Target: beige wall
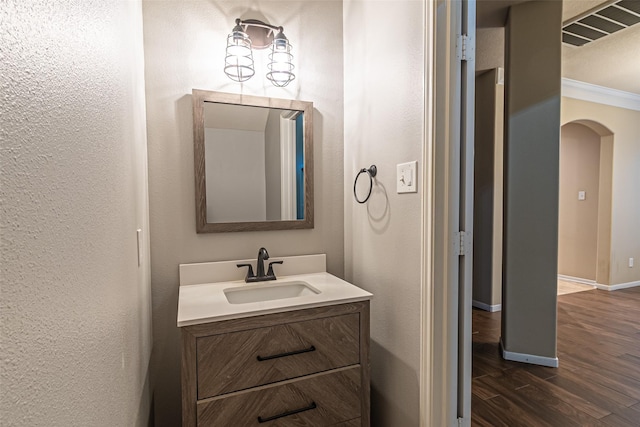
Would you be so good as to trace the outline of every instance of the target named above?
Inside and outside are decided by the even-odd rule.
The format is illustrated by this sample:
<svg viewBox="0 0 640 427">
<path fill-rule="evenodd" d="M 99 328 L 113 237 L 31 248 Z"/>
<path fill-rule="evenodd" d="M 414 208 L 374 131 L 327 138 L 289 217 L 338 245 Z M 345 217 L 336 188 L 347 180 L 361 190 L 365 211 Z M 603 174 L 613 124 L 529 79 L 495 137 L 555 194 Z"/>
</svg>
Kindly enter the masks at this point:
<svg viewBox="0 0 640 427">
<path fill-rule="evenodd" d="M 151 301 L 149 281 L 148 218 L 146 169 L 146 149 L 141 2 L 64 2 L 8 0 L 0 7 L 0 47 L 2 84 L 0 110 L 1 172 L 0 177 L 1 223 L 0 326 L 1 332 L 0 423 L 4 426 L 146 426 L 149 418 L 150 398 L 148 370 L 151 347 Z M 136 229 L 144 230 L 142 266 L 138 266 Z"/>
<path fill-rule="evenodd" d="M 342 278 L 344 269 L 343 224 L 343 96 L 342 3 L 338 1 L 150 1 L 143 2 L 148 140 L 154 330 L 155 405 L 157 426 L 179 426 L 180 412 L 179 330 L 176 326 L 178 287 L 178 267 L 179 263 L 254 258 L 260 246 L 265 246 L 273 257 L 287 255 L 327 253 L 328 271 Z M 200 234 L 195 232 L 192 108 L 191 92 L 193 88 L 310 101 L 314 103 L 314 136 L 315 228 L 310 230 Z M 275 88 L 266 78 L 266 51 L 256 53 L 256 76 L 242 84 L 231 81 L 223 73 L 226 38 L 238 17 L 262 19 L 283 27 L 293 47 L 296 78 L 287 88 Z"/>
<path fill-rule="evenodd" d="M 419 420 L 420 336 L 421 194 L 422 188 L 418 185 L 418 193 L 396 194 L 396 164 L 422 159 L 424 108 L 424 59 L 422 30 L 425 26 L 423 4 L 418 1 L 384 1 L 366 2 L 349 0 L 344 2 L 345 105 L 344 194 L 345 218 L 345 274 L 347 279 L 373 293 L 371 325 L 372 418 L 378 426 L 418 426 Z M 358 204 L 352 195 L 353 181 L 358 170 L 372 164 L 379 168 L 375 186 L 368 204 Z M 418 161 L 418 183 L 423 167 Z"/>
<path fill-rule="evenodd" d="M 559 211 L 558 274 L 596 281 L 597 260 L 600 151 L 600 136 L 584 125 L 570 123 L 563 126 L 561 130 L 560 160 Z M 579 200 L 578 191 L 584 191 L 586 196 L 584 200 Z"/>
<path fill-rule="evenodd" d="M 612 184 L 610 281 L 611 285 L 636 282 L 640 281 L 640 227 L 640 162 L 640 111 L 622 108 L 564 97 L 562 101 L 562 125 L 577 120 L 588 120 L 601 124 L 613 133 L 613 161 Z M 635 261 L 633 269 L 628 267 L 628 260 L 632 256 Z"/>
</svg>

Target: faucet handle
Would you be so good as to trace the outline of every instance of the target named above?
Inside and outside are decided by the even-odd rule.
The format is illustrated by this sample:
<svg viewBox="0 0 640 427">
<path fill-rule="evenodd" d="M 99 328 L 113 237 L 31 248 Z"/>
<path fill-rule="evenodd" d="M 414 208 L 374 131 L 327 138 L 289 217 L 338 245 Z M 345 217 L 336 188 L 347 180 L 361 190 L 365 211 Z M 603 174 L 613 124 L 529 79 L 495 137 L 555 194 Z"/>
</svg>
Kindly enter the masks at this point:
<svg viewBox="0 0 640 427">
<path fill-rule="evenodd" d="M 251 264 L 245 263 L 247 264 L 237 264 L 237 267 L 240 268 L 244 267 L 248 267 L 248 269 L 247 274 L 245 278 L 245 282 L 248 282 L 249 280 L 250 279 L 255 278 L 254 271 L 253 273 L 253 268 Z"/>
<path fill-rule="evenodd" d="M 280 261 L 275 261 L 269 262 L 267 276 L 273 276 L 275 279 L 275 275 L 273 269 L 273 264 L 283 264 L 283 260 L 278 260 Z"/>
</svg>

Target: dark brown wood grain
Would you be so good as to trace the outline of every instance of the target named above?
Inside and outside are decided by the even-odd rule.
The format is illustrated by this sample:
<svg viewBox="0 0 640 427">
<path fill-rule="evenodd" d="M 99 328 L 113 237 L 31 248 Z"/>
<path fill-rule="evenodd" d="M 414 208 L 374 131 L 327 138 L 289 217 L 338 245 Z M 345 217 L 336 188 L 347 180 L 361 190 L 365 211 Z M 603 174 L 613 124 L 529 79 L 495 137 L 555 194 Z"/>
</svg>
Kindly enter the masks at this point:
<svg viewBox="0 0 640 427">
<path fill-rule="evenodd" d="M 350 314 L 300 322 L 296 322 L 225 334 L 213 335 L 197 339 L 198 398 L 201 399 L 248 388 L 360 363 L 359 344 L 359 314 Z M 290 352 L 305 350 L 311 348 L 315 350 L 268 360 L 258 360 L 258 356 L 267 357 Z"/>
<path fill-rule="evenodd" d="M 279 324 L 303 321 L 321 318 L 354 313 L 359 313 L 369 305 L 369 301 L 363 301 L 346 304 L 340 304 L 321 307 L 248 317 L 188 326 L 182 328 L 187 330 L 196 337 L 200 337 L 223 333 L 227 333 L 253 329 Z"/>
<path fill-rule="evenodd" d="M 360 311 L 360 352 L 361 376 L 361 385 L 362 389 L 361 398 L 361 417 L 360 422 L 362 427 L 369 427 L 371 422 L 370 417 L 370 305 L 368 300 L 363 306 Z"/>
<path fill-rule="evenodd" d="M 181 331 L 181 381 L 182 403 L 182 426 L 196 426 L 196 412 L 194 403 L 197 398 L 195 386 L 197 380 L 196 361 L 196 337 L 192 335 L 187 331 L 183 329 Z"/>
<path fill-rule="evenodd" d="M 502 360 L 498 344 L 500 336 L 500 313 L 490 313 L 473 309 L 472 426 L 608 426 L 639 427 L 640 421 L 640 287 L 610 292 L 595 290 L 558 296 L 558 355 L 560 367 L 556 369 Z"/>
<path fill-rule="evenodd" d="M 259 409 L 279 410 L 282 405 L 269 406 L 286 399 L 273 391 L 281 390 L 292 403 L 302 403 L 299 397 L 311 392 L 325 403 L 312 411 L 316 415 L 296 415 L 260 424 L 255 416 L 256 425 L 283 426 L 311 426 L 370 427 L 369 322 L 369 301 L 357 302 L 182 327 L 182 385 L 183 427 L 216 425 L 227 426 L 253 425 L 248 417 L 244 425 L 234 418 Z M 288 351 L 298 348 L 298 344 L 312 344 L 320 350 L 313 357 L 305 361 L 312 353 L 306 353 L 265 362 L 257 362 L 255 349 L 264 346 L 267 352 Z M 245 373 L 261 363 L 271 367 L 258 373 Z M 260 399 L 239 398 L 255 392 Z M 246 383 L 243 387 L 234 383 L 237 379 Z M 255 378 L 265 385 L 256 385 Z M 198 399 L 198 388 L 203 389 Z M 322 360 L 312 360 L 320 355 Z M 226 415 L 219 419 L 221 411 Z M 265 406 L 256 404 L 261 401 Z"/>
<path fill-rule="evenodd" d="M 307 229 L 314 227 L 314 195 L 313 110 L 313 103 L 304 101 L 262 97 L 256 96 L 192 89 L 193 109 L 194 163 L 196 218 L 196 232 L 201 233 L 247 231 L 257 231 Z M 204 102 L 211 102 L 272 108 L 302 111 L 304 123 L 304 180 L 305 184 L 304 199 L 304 220 L 291 220 L 247 222 L 207 223 L 207 216 L 205 146 L 204 117 Z"/>
<path fill-rule="evenodd" d="M 265 387 L 260 387 L 222 397 L 199 401 L 197 406 L 198 426 L 230 426 L 243 427 L 268 425 L 258 422 L 258 417 L 267 418 L 306 407 L 315 402 L 316 408 L 268 422 L 269 426 L 311 426 L 315 427 L 330 426 L 358 417 L 360 413 L 359 389 L 360 385 L 360 368 L 355 366 L 293 380 L 287 381 Z"/>
<path fill-rule="evenodd" d="M 361 418 L 356 418 L 351 420 L 340 422 L 330 427 L 359 427 L 363 425 L 362 422 Z"/>
</svg>

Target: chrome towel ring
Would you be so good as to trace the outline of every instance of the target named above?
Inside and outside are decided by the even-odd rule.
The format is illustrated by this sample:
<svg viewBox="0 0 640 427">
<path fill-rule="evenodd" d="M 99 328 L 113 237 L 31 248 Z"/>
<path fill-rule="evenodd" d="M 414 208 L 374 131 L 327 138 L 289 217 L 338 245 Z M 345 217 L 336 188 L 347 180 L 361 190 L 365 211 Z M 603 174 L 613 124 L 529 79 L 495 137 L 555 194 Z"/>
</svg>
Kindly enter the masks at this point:
<svg viewBox="0 0 640 427">
<path fill-rule="evenodd" d="M 377 169 L 376 165 L 371 165 L 370 168 L 364 168 L 359 171 L 354 181 L 353 191 L 355 200 L 361 204 L 367 202 L 371 195 L 373 184 L 373 179 L 377 174 Z M 356 187 L 359 176 L 366 172 L 369 177 L 370 185 L 367 196 L 364 200 L 359 200 L 356 191 Z"/>
</svg>

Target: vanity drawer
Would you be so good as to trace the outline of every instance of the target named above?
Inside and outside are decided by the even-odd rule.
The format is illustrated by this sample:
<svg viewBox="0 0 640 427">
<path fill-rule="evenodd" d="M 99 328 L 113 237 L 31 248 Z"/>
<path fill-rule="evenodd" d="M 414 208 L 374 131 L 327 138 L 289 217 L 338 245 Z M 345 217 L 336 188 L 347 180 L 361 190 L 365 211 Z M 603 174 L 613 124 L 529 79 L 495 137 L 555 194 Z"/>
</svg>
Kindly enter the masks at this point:
<svg viewBox="0 0 640 427">
<path fill-rule="evenodd" d="M 196 345 L 197 371 L 197 398 L 202 399 L 249 388 L 360 363 L 359 326 L 359 313 L 349 314 L 272 326 L 198 338 Z"/>
<path fill-rule="evenodd" d="M 245 391 L 197 402 L 197 426 L 202 427 L 225 426 L 243 427 L 254 426 L 285 427 L 289 426 L 293 427 L 350 426 L 361 414 L 360 390 L 361 386 L 360 367 L 356 366 L 327 373 L 318 374 L 252 390 Z"/>
</svg>

